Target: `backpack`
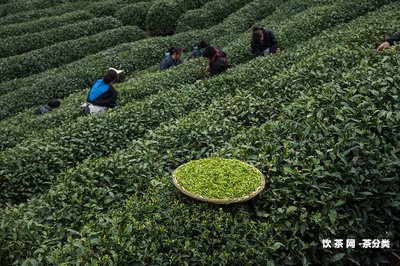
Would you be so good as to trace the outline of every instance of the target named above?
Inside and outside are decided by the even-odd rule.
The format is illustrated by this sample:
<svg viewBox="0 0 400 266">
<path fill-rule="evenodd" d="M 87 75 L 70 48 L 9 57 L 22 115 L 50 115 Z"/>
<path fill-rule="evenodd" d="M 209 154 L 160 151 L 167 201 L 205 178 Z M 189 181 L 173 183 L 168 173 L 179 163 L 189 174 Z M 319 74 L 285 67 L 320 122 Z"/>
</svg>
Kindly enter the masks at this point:
<svg viewBox="0 0 400 266">
<path fill-rule="evenodd" d="M 232 67 L 233 66 L 229 64 L 226 52 L 221 48 L 216 48 L 219 52 L 221 58 L 223 59 L 225 64 L 226 64 L 226 68 L 228 69 Z"/>
<path fill-rule="evenodd" d="M 227 60 L 227 55 L 225 51 L 221 48 L 216 48 L 219 52 L 219 53 L 222 58 L 226 58 Z"/>
</svg>

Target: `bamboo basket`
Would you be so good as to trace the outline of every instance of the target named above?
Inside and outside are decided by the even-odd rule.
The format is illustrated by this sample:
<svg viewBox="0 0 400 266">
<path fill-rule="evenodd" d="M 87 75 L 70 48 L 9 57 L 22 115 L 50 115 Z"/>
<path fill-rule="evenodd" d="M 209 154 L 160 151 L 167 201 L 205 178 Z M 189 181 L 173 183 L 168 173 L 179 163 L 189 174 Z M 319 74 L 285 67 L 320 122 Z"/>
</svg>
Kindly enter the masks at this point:
<svg viewBox="0 0 400 266">
<path fill-rule="evenodd" d="M 265 178 L 263 174 L 256 168 L 252 166 L 254 170 L 263 176 L 260 186 L 256 188 L 256 190 L 244 196 L 236 198 L 227 198 L 223 199 L 209 198 L 198 195 L 186 190 L 183 186 L 180 185 L 176 177 L 176 174 L 183 165 L 181 165 L 174 171 L 172 175 L 172 179 L 173 183 L 178 190 L 184 194 L 188 196 L 197 200 L 215 204 L 222 204 L 226 205 L 228 204 L 244 202 L 249 200 L 253 198 L 257 195 L 264 189 L 265 185 Z"/>
</svg>

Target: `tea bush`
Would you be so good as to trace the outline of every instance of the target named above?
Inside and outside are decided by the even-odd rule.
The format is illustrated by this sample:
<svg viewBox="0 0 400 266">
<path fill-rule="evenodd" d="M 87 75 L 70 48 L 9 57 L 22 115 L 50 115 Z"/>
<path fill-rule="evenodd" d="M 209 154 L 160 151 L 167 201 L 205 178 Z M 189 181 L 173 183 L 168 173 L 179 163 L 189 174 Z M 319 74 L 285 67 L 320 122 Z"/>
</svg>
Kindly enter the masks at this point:
<svg viewBox="0 0 400 266">
<path fill-rule="evenodd" d="M 115 14 L 115 17 L 119 19 L 125 25 L 134 25 L 139 26 L 142 30 L 146 29 L 146 19 L 147 13 L 150 8 L 152 4 L 151 2 L 138 2 L 140 3 L 131 4 L 119 9 Z"/>
<path fill-rule="evenodd" d="M 230 14 L 237 10 L 245 4 L 252 2 L 252 0 L 244 0 L 246 1 L 235 0 L 227 2 L 223 0 L 214 0 L 207 3 L 201 8 L 187 11 L 186 13 L 179 17 L 176 28 L 175 32 L 183 32 L 195 29 L 200 29 L 210 27 L 217 24 Z"/>
<path fill-rule="evenodd" d="M 354 179 L 354 185 L 349 185 L 350 179 L 343 176 L 343 182 L 347 189 L 337 184 L 340 174 L 337 169 L 330 169 L 335 165 L 343 165 L 342 169 L 352 177 L 358 164 L 369 164 L 353 158 L 352 167 L 346 166 L 350 161 L 337 155 L 332 149 L 336 143 L 330 139 L 339 132 L 331 124 L 330 118 L 341 122 L 344 113 L 348 112 L 348 121 L 343 121 L 342 126 L 347 127 L 349 146 L 340 148 L 343 153 L 354 145 L 354 127 L 345 124 L 350 122 L 354 126 L 352 107 L 342 112 L 343 84 L 355 86 L 369 94 L 364 100 L 370 101 L 373 94 L 363 87 L 387 71 L 391 74 L 398 71 L 398 61 L 387 62 L 388 57 L 374 60 L 372 52 L 368 52 L 373 62 L 367 62 L 343 75 L 340 85 L 328 83 L 319 87 L 309 87 L 308 94 L 295 99 L 286 111 L 281 109 L 275 121 L 267 122 L 259 131 L 257 126 L 244 132 L 239 128 L 228 148 L 217 153 L 227 156 L 234 154 L 241 159 L 259 161 L 267 174 L 271 174 L 271 192 L 263 194 L 253 205 L 257 214 L 251 220 L 257 228 L 258 237 L 268 237 L 268 241 L 254 244 L 240 255 L 257 262 L 269 261 L 279 264 L 300 264 L 304 262 L 326 265 L 337 260 L 347 263 L 384 263 L 386 250 L 350 249 L 344 253 L 321 249 L 321 239 L 345 235 L 351 238 L 361 239 L 370 234 L 377 238 L 395 239 L 398 232 L 394 225 L 399 208 L 394 196 L 399 187 L 388 184 L 399 178 L 396 169 L 400 162 L 392 158 L 390 152 L 376 150 L 381 144 L 392 145 L 388 150 L 396 149 L 393 137 L 382 143 L 385 135 L 395 137 L 399 119 L 395 118 L 383 127 L 392 129 L 381 135 L 363 132 L 381 141 L 372 141 L 368 148 L 364 145 L 373 163 L 365 172 L 369 178 Z M 129 189 L 137 181 L 139 191 L 143 191 L 143 186 L 154 186 L 165 192 L 165 180 L 156 177 L 166 175 L 182 161 L 212 155 L 217 143 L 224 145 L 226 137 L 234 131 L 236 119 L 229 123 L 231 116 L 220 111 L 207 118 L 193 117 L 181 121 L 180 126 L 167 126 L 139 143 L 135 143 L 131 149 L 102 163 L 96 162 L 99 170 L 107 165 L 120 180 L 127 180 Z M 78 254 L 73 260 L 109 260 L 123 264 L 132 261 L 144 263 L 152 262 L 151 258 L 157 258 L 161 261 L 199 259 L 194 254 L 199 251 L 196 244 L 200 241 L 195 233 L 187 233 L 195 239 L 186 239 L 180 249 L 163 249 L 170 239 L 176 245 L 185 234 L 174 233 L 185 228 L 190 230 L 204 224 L 196 220 L 190 226 L 186 216 L 181 220 L 174 214 L 175 226 L 163 224 L 160 231 L 148 224 L 156 233 L 153 239 L 135 246 L 131 243 L 144 236 L 126 224 L 130 216 L 124 209 L 118 214 L 112 212 L 100 222 L 95 218 L 91 224 L 82 226 L 84 236 L 73 236 L 53 253 L 55 259 L 62 261 L 69 260 L 71 255 Z M 128 204 L 137 224 L 144 226 L 140 221 L 148 215 L 153 222 L 170 208 L 162 206 L 159 211 L 140 211 L 150 205 L 140 203 L 140 198 L 149 198 L 156 206 L 160 206 L 155 195 L 147 191 L 134 200 L 136 208 Z M 201 204 L 185 200 L 174 192 L 174 196 L 163 199 L 167 203 L 183 202 L 190 213 Z M 363 181 L 367 184 L 379 173 L 387 173 L 386 185 L 379 179 L 367 189 L 357 182 Z M 102 174 L 93 175 L 94 163 L 86 168 L 80 168 L 80 175 L 85 174 L 89 179 L 98 180 Z M 354 92 L 349 95 L 360 108 L 368 110 L 370 106 L 359 106 L 358 90 L 347 87 Z M 226 243 L 225 237 L 214 234 L 204 239 Z M 320 89 L 331 86 L 337 87 L 339 95 L 332 95 L 329 89 L 322 95 Z M 101 239 L 98 247 L 94 248 L 88 242 L 95 237 Z M 375 165 L 382 167 L 388 163 L 392 166 L 374 172 Z M 244 245 L 240 238 L 233 245 L 239 249 Z M 250 115 L 258 117 L 254 110 L 262 110 L 257 107 L 248 111 Z M 249 221 L 236 223 L 237 228 L 243 228 Z M 206 258 L 214 254 L 210 249 L 201 257 Z M 224 258 L 227 263 L 238 260 L 219 256 L 218 260 Z M 313 97 L 320 94 L 319 103 L 314 105 Z M 216 224 L 209 231 L 220 229 L 222 225 Z M 357 206 L 360 202 L 366 205 L 363 211 Z M 399 112 L 398 106 L 392 109 L 385 112 Z M 325 118 L 327 124 L 321 127 L 321 118 Z M 320 159 L 322 152 L 326 150 L 326 159 Z M 363 121 L 370 121 L 368 116 L 358 124 L 363 127 Z M 207 214 L 214 208 L 207 206 L 207 211 L 201 212 Z M 388 225 L 383 229 L 377 219 Z M 323 106 L 327 106 L 326 113 L 320 113 Z M 332 100 L 337 102 L 337 108 L 331 106 Z M 335 145 L 346 145 L 344 139 Z M 259 97 L 268 92 L 259 90 Z M 380 200 L 387 192 L 385 203 Z M 378 87 L 382 87 L 382 81 L 374 84 Z M 399 94 L 394 87 L 391 93 Z M 254 94 L 249 93 L 247 97 L 254 98 Z M 103 190 L 106 203 L 107 191 Z M 119 170 L 115 166 L 126 165 Z M 152 245 L 154 249 L 148 249 L 146 245 Z M 355 79 L 352 71 L 359 74 Z M 103 180 L 112 180 L 111 175 Z M 338 113 L 332 115 L 332 108 Z M 253 154 L 260 155 L 255 160 Z M 208 231 L 200 228 L 199 232 Z M 264 113 L 263 118 L 270 117 Z M 372 127 L 377 126 L 371 121 Z M 196 245 L 190 250 L 191 244 Z M 109 165 L 113 160 L 115 165 Z"/>
<path fill-rule="evenodd" d="M 121 26 L 121 22 L 111 17 L 106 18 L 97 18 L 64 26 L 57 28 L 35 33 L 19 36 L 15 36 L 2 39 L 2 45 L 0 48 L 0 57 L 6 57 L 23 53 L 48 46 L 58 42 L 75 39 L 104 31 L 104 29 L 109 29 L 116 28 Z"/>
<path fill-rule="evenodd" d="M 87 1 L 80 1 L 78 2 L 70 2 L 47 8 L 42 9 L 38 9 L 23 11 L 8 15 L 0 17 L 0 25 L 13 24 L 27 22 L 31 22 L 34 20 L 42 19 L 46 17 L 59 16 L 64 14 L 82 9 L 83 7 L 87 5 Z"/>
<path fill-rule="evenodd" d="M 308 39 L 327 27 L 330 27 L 339 23 L 351 20 L 362 12 L 362 13 L 370 11 L 379 6 L 385 3 L 379 0 L 341 1 L 342 0 L 325 5 L 312 7 L 301 13 L 291 16 L 290 20 L 283 24 L 278 21 L 280 20 L 270 21 L 268 18 L 260 22 L 260 25 L 272 29 L 278 40 L 278 46 L 284 49 L 289 46 L 290 46 L 293 40 L 299 41 Z M 243 49 L 240 45 L 233 45 L 226 49 L 227 54 L 235 54 L 236 60 L 245 61 L 253 57 L 249 44 L 247 49 Z M 244 34 L 240 36 L 236 36 L 236 44 L 249 42 L 249 36 Z M 390 1 L 385 2 L 390 4 Z"/>
<path fill-rule="evenodd" d="M 84 57 L 114 46 L 123 43 L 136 41 L 145 38 L 145 33 L 137 27 L 131 26 L 126 26 L 115 29 L 107 30 L 90 36 L 68 41 L 56 43 L 56 44 L 19 55 L 0 59 L 0 67 L 4 76 L 3 81 L 4 81 L 27 76 L 42 72 L 55 67 L 61 66 Z"/>
<path fill-rule="evenodd" d="M 397 3 L 349 24 L 341 26 L 284 53 L 279 57 L 257 59 L 215 78 L 206 81 L 199 87 L 187 86 L 175 90 L 176 99 L 185 94 L 189 99 L 200 97 L 213 99 L 213 104 L 196 104 L 196 112 L 176 121 L 172 120 L 134 140 L 129 148 L 106 158 L 88 161 L 52 179 L 52 186 L 45 194 L 26 203 L 5 208 L 1 215 L 0 234 L 0 260 L 6 264 L 38 263 L 147 264 L 232 264 L 239 263 L 291 265 L 303 264 L 356 263 L 366 265 L 383 263 L 384 249 L 347 249 L 345 253 L 334 249 L 322 250 L 321 243 L 322 238 L 353 237 L 359 239 L 367 237 L 393 239 L 392 245 L 398 247 L 398 171 L 399 163 L 396 155 L 398 148 L 398 88 L 394 85 L 400 81 L 398 61 L 393 54 L 375 55 L 371 45 L 380 40 L 398 24 Z M 181 195 L 167 183 L 174 168 L 188 160 L 211 156 L 218 154 L 256 163 L 269 177 L 270 193 L 265 193 L 248 205 L 220 209 L 192 201 Z M 123 201 L 129 193 L 135 196 L 121 207 Z M 237 91 L 241 90 L 237 96 L 226 95 Z M 126 118 L 132 114 L 124 110 Z M 106 115 L 114 116 L 118 111 Z"/>
<path fill-rule="evenodd" d="M 37 117 L 33 116 L 33 110 L 29 110 L 9 119 L 6 119 L 0 122 L 0 150 L 13 147 L 29 136 L 33 136 L 44 130 L 57 127 L 64 123 L 72 122 L 78 117 L 77 108 L 87 96 L 88 91 L 85 90 L 83 93 L 74 94 L 74 97 L 69 97 L 68 100 L 63 100 L 62 106 L 43 116 Z M 193 83 L 195 79 L 203 76 L 203 66 L 197 62 L 193 61 L 187 63 L 185 68 L 176 68 L 160 73 L 158 72 L 145 74 L 133 80 L 123 84 L 117 84 L 116 87 L 120 97 L 118 103 L 120 107 L 132 101 L 140 100 L 154 93 L 182 85 L 186 83 Z"/>
<path fill-rule="evenodd" d="M 187 10 L 197 8 L 201 6 L 205 3 L 211 0 L 197 0 L 193 1 L 173 0 L 159 0 L 153 2 L 147 14 L 146 21 L 146 28 L 151 34 L 156 35 L 168 35 L 174 33 L 177 22 L 180 16 Z"/>
<path fill-rule="evenodd" d="M 27 2 L 21 1 L 13 2 L 0 5 L 0 17 L 3 17 L 9 14 L 10 14 L 23 11 L 28 11 L 28 10 L 44 8 L 52 6 L 58 4 L 56 3 L 61 3 L 61 1 L 57 1 L 37 0 L 32 0 L 30 1 L 25 1 Z"/>
<path fill-rule="evenodd" d="M 62 168 L 74 165 L 78 162 L 86 158 L 86 151 L 96 157 L 106 155 L 113 151 L 124 149 L 133 137 L 137 138 L 141 134 L 155 126 L 162 121 L 184 114 L 201 104 L 207 104 L 211 99 L 206 95 L 194 96 L 190 85 L 177 90 L 173 90 L 150 97 L 144 101 L 125 106 L 120 112 L 114 112 L 104 117 L 96 118 L 86 118 L 65 127 L 61 127 L 45 137 L 45 143 L 39 138 L 33 139 L 16 148 L 2 154 L 4 161 L 2 165 L 3 184 L 9 187 L 15 187 L 16 191 L 9 189 L 5 198 L 22 198 L 30 195 L 41 188 L 33 176 L 40 176 L 41 180 L 46 176 L 50 177 Z M 284 66 L 292 62 L 289 55 L 286 59 L 277 57 L 275 64 L 261 67 L 252 67 L 254 74 L 250 75 L 248 68 L 244 67 L 244 72 L 249 78 L 238 80 L 238 72 L 233 72 L 231 76 L 227 75 L 211 79 L 209 83 L 205 83 L 206 88 L 212 88 L 213 98 L 227 92 L 225 88 L 229 88 L 229 91 L 235 91 L 243 86 L 248 86 L 253 82 L 257 82 L 256 75 L 262 79 L 274 74 L 280 69 L 278 62 Z M 32 157 L 43 162 L 38 170 L 34 163 L 31 170 L 29 165 Z M 42 150 L 50 152 L 56 160 L 49 158 Z M 24 163 L 24 167 L 18 170 L 19 166 L 15 166 L 15 162 Z M 354 43 L 354 36 L 350 35 L 348 42 Z M 370 34 L 371 28 L 366 28 L 367 36 L 375 34 Z M 113 130 L 112 124 L 120 125 L 117 129 Z M 31 151 L 22 153 L 19 149 L 29 150 Z M 308 50 L 303 50 L 301 54 L 308 54 Z M 81 148 L 85 142 L 85 153 Z M 96 132 L 109 132 L 105 135 Z M 338 34 L 344 35 L 340 29 Z M 102 143 L 101 148 L 96 143 Z M 358 62 L 352 58 L 351 62 Z M 14 186 L 14 182 L 21 185 Z M 380 28 L 375 25 L 376 31 Z M 7 159 L 7 157 L 14 158 L 13 160 Z M 266 62 L 258 60 L 261 64 Z M 29 178 L 24 176 L 29 173 Z M 159 106 L 163 106 L 162 111 Z M 20 176 L 19 180 L 15 176 Z M 217 90 L 214 88 L 222 88 Z"/>
<path fill-rule="evenodd" d="M 88 20 L 94 17 L 91 13 L 83 11 L 75 11 L 77 12 L 72 12 L 64 14 L 60 16 L 56 16 L 35 20 L 30 22 L 20 23 L 2 26 L 0 28 L 0 35 L 4 38 L 12 36 L 16 36 L 31 33 L 38 32 L 71 24 L 76 23 L 80 21 Z"/>
<path fill-rule="evenodd" d="M 262 100 L 262 91 L 259 96 L 249 93 L 244 97 L 224 97 L 208 108 L 207 113 L 199 112 L 179 121 L 176 125 L 165 126 L 153 133 L 149 133 L 147 138 L 134 143 L 132 147 L 124 153 L 117 154 L 106 160 L 94 161 L 76 169 L 75 174 L 64 178 L 66 183 L 58 183 L 59 194 L 52 194 L 47 199 L 61 208 L 68 202 L 77 213 L 85 212 L 85 218 L 93 221 L 90 225 L 81 227 L 80 232 L 71 232 L 67 240 L 53 252 L 46 245 L 41 252 L 52 252 L 52 259 L 59 261 L 80 261 L 97 260 L 103 257 L 123 264 L 133 260 L 145 263 L 151 261 L 150 257 L 164 260 L 171 255 L 176 259 L 188 260 L 187 256 L 179 257 L 188 250 L 155 248 L 165 246 L 165 242 L 160 243 L 160 234 L 156 234 L 149 242 L 156 246 L 151 251 L 146 249 L 146 244 L 132 245 L 131 235 L 139 238 L 143 236 L 134 230 L 125 231 L 117 219 L 111 227 L 110 224 L 115 213 L 101 219 L 93 213 L 94 208 L 101 212 L 104 207 L 121 200 L 116 192 L 121 192 L 121 187 L 131 192 L 137 190 L 144 191 L 144 186 L 153 185 L 159 188 L 165 186 L 163 180 L 158 179 L 157 175 L 168 175 L 172 169 L 189 158 L 197 158 L 208 155 L 225 144 L 232 134 L 242 137 L 243 127 L 249 120 L 237 119 L 245 113 L 252 119 L 258 119 L 250 123 L 254 125 L 261 124 L 269 117 L 267 113 L 256 113 L 264 109 L 274 100 Z M 283 264 L 310 261 L 318 262 L 323 258 L 328 260 L 333 256 L 323 253 L 323 257 L 315 258 L 313 251 L 314 243 L 308 248 L 294 246 L 296 238 L 289 236 L 292 242 L 286 244 L 280 237 L 284 237 L 284 232 L 278 224 L 263 222 L 264 213 L 258 209 L 259 218 L 252 216 L 252 225 L 269 226 L 259 228 L 259 237 L 268 235 L 276 230 L 281 233 L 263 244 L 266 246 L 252 245 L 242 256 L 250 256 L 256 261 L 271 260 Z M 277 210 L 277 218 L 288 220 L 297 209 L 280 206 Z M 160 214 L 154 211 L 141 211 L 128 205 L 132 212 L 143 218 L 150 214 L 153 220 Z M 31 238 L 41 244 L 48 237 L 47 233 L 37 235 L 44 229 L 31 231 L 40 238 Z M 165 239 L 176 239 L 177 235 L 170 231 L 172 226 L 164 226 Z M 204 239 L 218 242 L 223 241 L 220 235 L 213 234 Z M 178 202 L 191 203 L 175 193 L 171 200 Z M 161 207 L 152 193 L 143 193 L 150 196 L 157 206 Z M 186 227 L 189 230 L 199 223 L 195 221 Z M 43 206 L 44 217 L 48 215 L 48 206 Z M 56 239 L 66 234 L 54 231 Z M 237 227 L 242 228 L 249 221 L 243 223 L 237 222 Z M 135 200 L 142 209 L 149 204 L 142 204 Z M 366 257 L 353 255 L 361 261 Z M 97 206 L 93 199 L 101 199 Z M 125 236 L 121 238 L 115 237 L 117 233 Z M 216 229 L 221 228 L 218 224 L 213 223 Z M 235 240 L 237 248 L 243 247 Z M 137 254 L 135 247 L 143 250 Z M 267 249 L 275 252 L 272 254 L 264 251 Z M 193 244 L 198 243 L 198 239 L 194 238 Z M 69 217 L 78 215 L 70 212 Z M 162 208 L 163 213 L 170 208 Z M 120 223 L 127 224 L 125 219 Z M 41 225 L 33 224 L 34 228 Z M 203 205 L 191 202 L 197 206 Z M 197 234 L 187 234 L 193 237 Z M 191 252 L 196 252 L 194 246 Z M 76 223 L 82 222 L 77 218 Z M 46 258 L 33 256 L 38 259 Z M 206 251 L 209 255 L 214 253 Z M 356 83 L 360 80 L 352 80 Z M 206 205 L 208 212 L 210 207 Z M 180 221 L 179 217 L 174 221 Z M 277 240 L 283 241 L 277 244 Z M 98 169 L 97 173 L 92 171 Z M 85 184 L 83 188 L 81 182 Z"/>
<path fill-rule="evenodd" d="M 237 13 L 232 14 L 233 18 L 228 18 L 222 23 L 210 29 L 202 31 L 193 31 L 186 33 L 179 34 L 169 37 L 157 37 L 129 44 L 120 45 L 114 48 L 85 58 L 54 70 L 44 72 L 40 74 L 25 78 L 0 84 L 0 91 L 12 92 L 4 95 L 0 99 L 0 105 L 2 105 L 0 112 L 0 120 L 18 112 L 32 106 L 42 104 L 44 94 L 50 98 L 61 98 L 73 92 L 80 91 L 84 88 L 91 85 L 94 79 L 102 75 L 103 70 L 111 65 L 124 69 L 126 73 L 132 73 L 133 71 L 143 69 L 160 62 L 165 54 L 159 51 L 166 50 L 173 45 L 178 43 L 187 48 L 191 48 L 194 43 L 198 43 L 201 39 L 218 37 L 229 28 L 231 33 L 236 32 L 240 32 L 247 29 L 242 27 L 254 22 L 258 18 L 255 13 L 251 13 L 252 16 L 246 17 L 250 14 L 246 8 L 242 14 L 240 9 Z M 277 4 L 271 1 L 268 6 L 270 7 L 269 12 L 273 12 Z M 31 95 L 22 102 L 18 100 L 18 105 L 13 102 L 27 94 Z M 265 12 L 260 12 L 258 16 L 265 16 Z M 277 0 L 278 6 L 282 0 Z M 74 79 L 78 82 L 69 82 Z M 74 70 L 80 69 L 79 73 Z M 58 87 L 58 91 L 53 89 Z"/>
<path fill-rule="evenodd" d="M 168 0 L 163 0 L 161 1 L 157 1 L 153 3 L 148 12 L 146 18 L 146 29 L 154 35 L 168 35 L 173 33 L 175 29 L 178 18 L 180 17 L 183 10 L 181 7 L 182 3 L 178 1 Z"/>
<path fill-rule="evenodd" d="M 138 194 L 128 200 L 122 210 L 111 212 L 107 215 L 102 215 L 96 223 L 84 225 L 82 232 L 83 237 L 70 237 L 65 244 L 54 250 L 50 255 L 52 263 L 59 263 L 70 260 L 66 257 L 71 253 L 76 260 L 81 262 L 86 261 L 93 263 L 108 263 L 127 264 L 131 263 L 146 264 L 161 264 L 166 263 L 180 265 L 188 264 L 203 265 L 225 265 L 230 263 L 243 265 L 267 262 L 267 254 L 273 253 L 274 247 L 267 235 L 261 232 L 269 228 L 267 224 L 263 224 L 253 221 L 249 206 L 238 206 L 233 212 L 226 208 L 220 208 L 187 200 L 174 191 L 168 179 L 164 177 L 149 187 L 142 196 Z M 98 253 L 94 255 L 92 249 L 96 249 Z M 98 243 L 94 248 L 93 243 Z"/>
<path fill-rule="evenodd" d="M 282 243 L 292 260 L 296 258 L 295 253 L 308 254 L 311 260 L 319 264 L 327 264 L 333 257 L 330 251 L 320 249 L 322 239 L 334 239 L 339 235 L 344 238 L 364 239 L 367 234 L 380 239 L 391 239 L 391 245 L 397 246 L 399 232 L 395 225 L 399 218 L 399 205 L 398 186 L 395 182 L 399 177 L 397 169 L 400 162 L 394 155 L 398 141 L 399 105 L 394 102 L 399 92 L 393 85 L 393 74 L 399 66 L 391 53 L 381 57 L 380 61 L 369 66 L 363 65 L 345 76 L 343 80 L 306 91 L 295 101 L 286 107 L 279 117 L 267 123 L 263 127 L 251 129 L 231 141 L 228 148 L 220 152 L 219 156 L 227 155 L 245 160 L 257 161 L 271 179 L 270 192 L 262 196 L 256 207 L 257 213 L 262 222 L 284 223 L 289 217 L 282 216 L 282 205 L 294 206 L 293 218 L 295 222 L 284 225 L 281 229 L 277 228 L 272 235 L 277 236 L 274 241 Z M 371 251 L 356 248 L 343 253 L 343 261 L 362 264 L 383 263 L 385 250 Z M 245 146 L 253 149 L 241 149 Z M 294 233 L 286 234 L 286 230 Z"/>
<path fill-rule="evenodd" d="M 113 16 L 117 10 L 123 7 L 128 3 L 132 3 L 140 1 L 132 0 L 102 0 L 104 1 L 95 2 L 91 4 L 88 5 L 85 9 L 89 11 L 99 17 L 106 16 Z"/>
</svg>

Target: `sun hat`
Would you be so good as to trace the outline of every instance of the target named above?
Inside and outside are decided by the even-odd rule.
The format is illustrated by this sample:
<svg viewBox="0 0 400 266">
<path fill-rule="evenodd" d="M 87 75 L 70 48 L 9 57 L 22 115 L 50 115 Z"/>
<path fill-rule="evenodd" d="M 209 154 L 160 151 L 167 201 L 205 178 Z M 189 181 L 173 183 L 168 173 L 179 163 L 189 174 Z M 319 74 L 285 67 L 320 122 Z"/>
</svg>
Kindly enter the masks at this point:
<svg viewBox="0 0 400 266">
<path fill-rule="evenodd" d="M 122 70 L 118 70 L 114 68 L 110 68 L 107 70 L 112 70 L 116 72 L 118 74 L 122 73 L 124 71 Z"/>
</svg>

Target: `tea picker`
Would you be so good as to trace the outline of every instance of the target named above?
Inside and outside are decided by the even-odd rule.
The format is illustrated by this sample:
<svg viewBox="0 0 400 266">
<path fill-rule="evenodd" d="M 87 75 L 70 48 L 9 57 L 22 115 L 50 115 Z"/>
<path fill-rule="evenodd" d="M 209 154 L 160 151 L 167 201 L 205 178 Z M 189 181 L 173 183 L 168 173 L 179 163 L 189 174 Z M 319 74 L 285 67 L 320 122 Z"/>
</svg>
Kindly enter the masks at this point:
<svg viewBox="0 0 400 266">
<path fill-rule="evenodd" d="M 104 112 L 109 108 L 114 108 L 117 104 L 117 96 L 118 94 L 113 85 L 117 82 L 118 76 L 124 70 L 118 70 L 114 68 L 109 68 L 106 73 L 104 77 L 97 79 L 91 87 L 86 102 L 80 106 L 80 112 L 83 114 L 90 114 Z"/>
<path fill-rule="evenodd" d="M 219 74 L 225 71 L 231 67 L 231 66 L 228 62 L 228 60 L 226 54 L 223 50 L 211 46 L 207 46 L 209 47 L 206 47 L 203 53 L 203 57 L 206 57 L 208 60 L 208 64 L 205 70 L 208 75 L 209 73 L 209 76 L 214 76 Z M 196 84 L 200 83 L 201 81 L 199 78 L 197 81 L 196 79 Z"/>
<path fill-rule="evenodd" d="M 45 105 L 39 107 L 34 111 L 34 115 L 41 115 L 49 112 L 53 110 L 54 109 L 59 107 L 61 103 L 58 99 L 52 99 Z"/>
<path fill-rule="evenodd" d="M 266 56 L 268 56 L 276 53 L 278 48 L 278 44 L 276 39 L 271 30 L 262 28 L 258 26 L 254 26 L 252 29 L 251 47 L 252 53 L 255 57 Z"/>
<path fill-rule="evenodd" d="M 160 70 L 165 70 L 171 67 L 176 66 L 183 63 L 183 60 L 181 59 L 182 53 L 182 49 L 178 47 L 173 47 L 171 48 L 170 48 L 168 53 L 166 53 L 166 55 L 164 59 L 160 62 Z"/>
<path fill-rule="evenodd" d="M 202 57 L 203 56 L 203 52 L 205 48 L 206 48 L 211 45 L 207 42 L 208 41 L 203 40 L 195 47 L 194 48 L 193 52 L 191 53 L 188 59 L 188 60 Z"/>
<path fill-rule="evenodd" d="M 391 46 L 393 46 L 395 42 L 400 42 L 400 34 L 393 36 L 389 38 L 384 42 L 379 45 L 377 49 L 378 52 L 388 48 Z"/>
</svg>

